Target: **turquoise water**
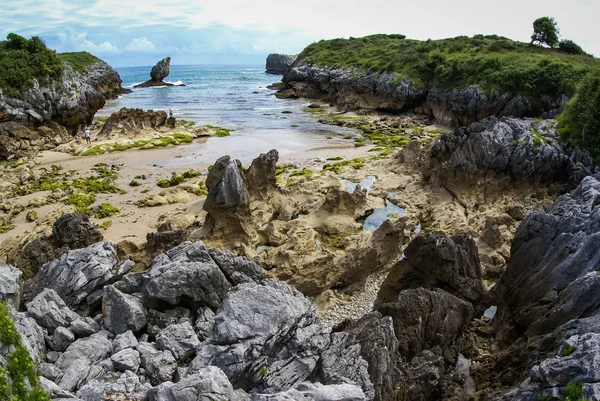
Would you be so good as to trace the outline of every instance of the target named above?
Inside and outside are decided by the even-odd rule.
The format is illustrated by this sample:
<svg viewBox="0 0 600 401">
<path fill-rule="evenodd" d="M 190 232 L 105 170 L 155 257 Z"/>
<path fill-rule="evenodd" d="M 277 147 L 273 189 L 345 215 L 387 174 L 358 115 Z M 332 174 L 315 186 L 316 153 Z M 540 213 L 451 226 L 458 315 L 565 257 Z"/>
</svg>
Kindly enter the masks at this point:
<svg viewBox="0 0 600 401">
<path fill-rule="evenodd" d="M 363 231 L 374 231 L 380 227 L 385 220 L 390 220 L 394 218 L 400 217 L 405 215 L 405 210 L 397 206 L 392 203 L 387 199 L 385 199 L 385 207 L 376 209 L 371 215 L 367 217 L 363 226 Z"/>
<path fill-rule="evenodd" d="M 269 84 L 281 81 L 281 75 L 266 74 L 261 66 L 221 66 L 199 65 L 195 66 L 171 66 L 170 74 L 164 81 L 174 83 L 182 83 L 187 86 L 144 88 L 132 88 L 136 84 L 149 80 L 150 66 L 117 68 L 125 87 L 132 89 L 132 93 L 123 95 L 116 100 L 108 102 L 104 109 L 98 111 L 97 116 L 104 117 L 123 107 L 173 111 L 175 118 L 193 121 L 201 125 L 217 125 L 235 130 L 229 138 L 210 138 L 206 144 L 198 148 L 202 150 L 200 158 L 206 160 L 228 154 L 245 162 L 275 147 L 283 155 L 308 151 L 314 149 L 332 147 L 349 147 L 353 144 L 341 138 L 354 130 L 318 123 L 317 116 L 301 111 L 310 103 L 301 100 L 279 99 L 274 96 L 275 91 L 266 88 Z M 199 162 L 197 157 L 193 160 L 178 160 L 177 164 Z M 289 110 L 293 113 L 281 113 Z M 327 140 L 328 135 L 334 139 Z"/>
</svg>

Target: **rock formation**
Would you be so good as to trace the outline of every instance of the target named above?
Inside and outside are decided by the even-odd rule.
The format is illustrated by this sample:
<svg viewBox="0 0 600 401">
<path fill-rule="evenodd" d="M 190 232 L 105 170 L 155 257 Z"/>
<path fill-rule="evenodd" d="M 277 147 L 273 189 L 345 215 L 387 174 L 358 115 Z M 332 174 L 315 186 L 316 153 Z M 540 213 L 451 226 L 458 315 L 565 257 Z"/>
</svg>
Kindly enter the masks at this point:
<svg viewBox="0 0 600 401">
<path fill-rule="evenodd" d="M 460 181 L 475 181 L 467 178 L 502 176 L 512 179 L 527 180 L 546 183 L 568 183 L 576 186 L 582 178 L 591 173 L 592 163 L 590 158 L 580 152 L 565 148 L 560 143 L 560 135 L 554 126 L 547 122 L 536 123 L 531 120 L 505 118 L 499 119 L 491 117 L 460 129 L 456 133 L 444 135 L 432 145 L 430 167 L 435 175 L 445 182 Z"/>
<path fill-rule="evenodd" d="M 465 89 L 452 89 L 444 90 L 432 88 L 420 88 L 407 78 L 399 80 L 396 75 L 387 73 L 364 72 L 356 69 L 333 66 L 318 66 L 305 61 L 301 54 L 283 77 L 285 88 L 278 93 L 278 97 L 301 97 L 319 99 L 336 105 L 339 109 L 347 111 L 361 109 L 399 112 L 414 111 L 431 116 L 442 124 L 456 126 L 466 125 L 489 116 L 503 116 L 520 117 L 539 116 L 545 113 L 554 116 L 557 110 L 562 110 L 567 99 L 565 95 L 544 96 L 540 105 L 525 96 L 514 93 L 497 91 L 484 92 L 478 88 L 471 86 Z"/>
<path fill-rule="evenodd" d="M 150 74 L 151 79 L 140 84 L 134 86 L 134 88 L 139 88 L 161 86 L 186 86 L 182 84 L 175 84 L 162 81 L 169 75 L 170 69 L 170 62 L 171 58 L 167 57 L 158 62 L 156 65 L 152 67 Z"/>
<path fill-rule="evenodd" d="M 122 108 L 117 112 L 112 113 L 106 121 L 97 135 L 102 138 L 110 138 L 114 136 L 126 135 L 130 135 L 142 132 L 145 130 L 157 130 L 166 125 L 168 117 L 166 111 L 160 111 L 137 109 Z"/>
<path fill-rule="evenodd" d="M 271 74 L 285 74 L 291 67 L 295 60 L 297 56 L 295 55 L 287 55 L 274 53 L 268 55 L 266 62 L 266 73 Z"/>
<path fill-rule="evenodd" d="M 125 90 L 121 86 L 121 80 L 117 72 L 104 62 L 99 61 L 81 72 L 73 69 L 68 63 L 64 63 L 64 68 L 60 81 L 43 85 L 34 80 L 33 85 L 22 92 L 18 98 L 10 98 L 0 93 L 0 160 L 31 156 L 40 150 L 51 149 L 71 139 L 69 132 L 73 133 L 86 124 L 90 124 L 95 113 L 105 105 L 106 100 L 115 98 Z"/>
</svg>

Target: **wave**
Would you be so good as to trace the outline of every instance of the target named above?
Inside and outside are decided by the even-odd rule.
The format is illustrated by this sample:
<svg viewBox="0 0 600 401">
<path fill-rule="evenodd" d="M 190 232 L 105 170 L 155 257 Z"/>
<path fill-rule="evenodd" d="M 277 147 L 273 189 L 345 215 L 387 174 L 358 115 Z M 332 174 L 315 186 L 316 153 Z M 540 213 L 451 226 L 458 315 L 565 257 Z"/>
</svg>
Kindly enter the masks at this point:
<svg viewBox="0 0 600 401">
<path fill-rule="evenodd" d="M 181 85 L 184 83 L 180 80 L 174 82 L 164 81 L 167 83 L 175 85 Z"/>
</svg>

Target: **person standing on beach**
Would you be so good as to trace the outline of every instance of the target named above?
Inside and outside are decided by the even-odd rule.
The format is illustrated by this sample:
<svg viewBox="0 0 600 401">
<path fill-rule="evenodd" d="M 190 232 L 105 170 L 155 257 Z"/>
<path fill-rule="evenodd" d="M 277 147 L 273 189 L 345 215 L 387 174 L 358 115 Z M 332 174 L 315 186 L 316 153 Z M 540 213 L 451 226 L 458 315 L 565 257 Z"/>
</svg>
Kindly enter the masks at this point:
<svg viewBox="0 0 600 401">
<path fill-rule="evenodd" d="M 173 113 L 172 109 L 169 109 L 169 117 L 173 117 Z"/>
<path fill-rule="evenodd" d="M 85 132 L 85 139 L 87 144 L 91 144 L 91 134 L 89 128 L 86 127 Z"/>
</svg>

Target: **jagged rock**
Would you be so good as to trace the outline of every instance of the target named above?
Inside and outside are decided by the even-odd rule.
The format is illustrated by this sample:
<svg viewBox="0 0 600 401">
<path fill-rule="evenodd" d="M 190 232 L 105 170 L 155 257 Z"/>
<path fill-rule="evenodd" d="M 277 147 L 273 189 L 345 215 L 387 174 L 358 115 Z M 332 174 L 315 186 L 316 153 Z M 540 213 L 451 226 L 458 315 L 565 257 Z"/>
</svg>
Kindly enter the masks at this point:
<svg viewBox="0 0 600 401">
<path fill-rule="evenodd" d="M 170 351 L 177 360 L 185 360 L 195 355 L 196 348 L 200 343 L 193 329 L 192 325 L 188 321 L 180 324 L 175 324 L 168 327 L 161 331 L 156 337 L 156 343 L 159 349 Z"/>
<path fill-rule="evenodd" d="M 111 341 L 104 337 L 100 332 L 84 339 L 79 339 L 69 346 L 65 352 L 61 354 L 55 364 L 60 369 L 65 372 L 76 360 L 83 359 L 87 360 L 88 364 L 94 364 L 103 360 L 109 356 L 112 348 Z"/>
<path fill-rule="evenodd" d="M 251 165 L 245 173 L 245 175 L 247 182 L 247 186 L 251 200 L 265 200 L 271 192 L 278 190 L 276 172 L 276 167 L 279 156 L 278 151 L 274 149 L 265 154 L 262 154 L 254 160 Z"/>
<path fill-rule="evenodd" d="M 77 398 L 71 393 L 62 389 L 52 381 L 45 377 L 39 377 L 39 382 L 42 387 L 48 394 L 52 400 L 60 400 L 79 401 L 83 401 Z"/>
<path fill-rule="evenodd" d="M 43 377 L 53 381 L 57 379 L 62 373 L 59 369 L 52 364 L 50 363 L 43 362 L 39 364 L 39 370 Z"/>
<path fill-rule="evenodd" d="M 90 371 L 90 361 L 86 358 L 79 358 L 74 360 L 73 359 L 63 371 L 64 372 L 58 384 L 60 388 L 66 391 L 71 392 L 78 389 L 85 383 Z"/>
<path fill-rule="evenodd" d="M 46 354 L 45 334 L 43 329 L 38 325 L 34 319 L 23 312 L 16 312 L 11 310 L 14 326 L 19 333 L 23 344 L 34 361 L 40 361 L 44 359 Z"/>
<path fill-rule="evenodd" d="M 463 332 L 473 317 L 473 309 L 472 305 L 444 291 L 438 290 L 432 291 L 422 288 L 403 290 L 394 301 L 378 305 L 377 309 L 382 315 L 392 317 L 396 336 L 399 342 L 398 350 L 400 355 L 406 359 L 410 359 L 420 352 L 437 346 L 446 347 L 451 347 L 453 343 Z"/>
<path fill-rule="evenodd" d="M 287 55 L 274 53 L 268 55 L 266 61 L 266 73 L 271 74 L 285 74 L 290 68 L 294 62 L 297 56 L 295 55 Z"/>
<path fill-rule="evenodd" d="M 70 329 L 79 337 L 87 337 L 91 335 L 100 331 L 100 327 L 91 317 L 86 317 L 82 319 L 77 319 L 71 322 Z"/>
<path fill-rule="evenodd" d="M 131 371 L 135 373 L 139 369 L 140 363 L 139 356 L 139 352 L 131 348 L 127 348 L 122 350 L 111 356 L 111 359 L 115 368 L 119 371 L 123 372 L 127 371 Z"/>
<path fill-rule="evenodd" d="M 483 287 L 481 279 L 481 269 L 476 244 L 470 236 L 464 235 L 458 235 L 448 238 L 436 232 L 427 232 L 416 237 L 407 247 L 404 251 L 405 258 L 397 263 L 391 270 L 381 287 L 376 304 L 381 304 L 395 301 L 399 293 L 404 290 L 422 288 L 430 289 L 439 288 L 447 292 L 470 302 L 478 302 L 483 294 Z"/>
<path fill-rule="evenodd" d="M 141 300 L 134 296 L 125 294 L 114 287 L 109 285 L 104 287 L 104 294 L 102 302 L 102 307 L 103 323 L 106 328 L 116 334 L 120 334 L 130 330 L 136 332 L 142 329 L 147 324 L 148 312 L 142 303 Z"/>
<path fill-rule="evenodd" d="M 113 355 L 125 349 L 130 348 L 134 348 L 138 346 L 138 341 L 134 335 L 131 330 L 125 332 L 117 335 L 114 340 L 112 349 Z"/>
<path fill-rule="evenodd" d="M 140 354 L 141 365 L 146 371 L 153 385 L 157 385 L 161 383 L 171 381 L 177 369 L 177 363 L 173 355 L 170 351 L 160 351 L 153 345 L 149 343 L 141 342 L 140 343 L 137 348 Z"/>
<path fill-rule="evenodd" d="M 150 73 L 151 79 L 156 82 L 160 82 L 169 75 L 170 63 L 170 57 L 167 57 L 158 62 L 152 69 Z"/>
<path fill-rule="evenodd" d="M 241 162 L 231 160 L 229 156 L 224 156 L 217 160 L 207 176 L 206 185 L 209 192 L 205 201 L 203 208 L 208 214 L 201 230 L 201 237 L 211 236 L 211 238 L 217 238 L 227 244 L 232 244 L 237 242 L 246 243 L 250 242 L 256 235 L 251 223 L 251 218 L 249 206 L 250 197 L 244 177 L 241 171 Z"/>
<path fill-rule="evenodd" d="M 506 272 L 499 282 L 497 290 L 500 295 L 499 314 L 507 318 L 512 318 L 519 327 L 530 335 L 545 333 L 556 328 L 572 319 L 589 316 L 600 308 L 597 294 L 600 287 L 600 277 L 597 273 L 600 250 L 597 245 L 600 240 L 600 215 L 598 206 L 600 197 L 600 175 L 586 177 L 576 189 L 569 194 L 561 196 L 549 212 L 533 212 L 517 228 L 511 250 L 511 255 Z"/>
<path fill-rule="evenodd" d="M 142 384 L 138 376 L 131 372 L 127 371 L 122 374 L 113 382 L 107 382 L 95 380 L 90 381 L 77 392 L 77 396 L 87 401 L 95 401 L 136 400 L 146 400 L 150 389 L 149 386 Z"/>
<path fill-rule="evenodd" d="M 22 272 L 14 267 L 0 262 L 0 300 L 6 302 L 14 307 L 18 308 L 21 300 L 22 284 L 21 280 Z"/>
<path fill-rule="evenodd" d="M 148 316 L 148 326 L 146 330 L 148 334 L 153 336 L 157 334 L 161 331 L 169 326 L 177 323 L 181 317 L 190 318 L 190 311 L 185 308 L 178 307 L 178 308 L 166 310 L 165 313 L 154 310 L 150 310 Z"/>
<path fill-rule="evenodd" d="M 555 182 L 576 184 L 585 176 L 591 173 L 591 159 L 577 152 L 564 150 L 560 142 L 560 135 L 554 127 L 528 120 L 490 117 L 464 128 L 459 129 L 456 133 L 445 135 L 433 144 L 431 151 L 430 167 L 439 178 L 446 182 L 459 181 L 465 177 L 495 173 L 514 179 L 523 179 L 549 183 Z"/>
<path fill-rule="evenodd" d="M 117 280 L 130 270 L 133 265 L 128 263 L 118 264 L 116 252 L 111 242 L 104 241 L 82 249 L 72 250 L 58 259 L 43 266 L 35 277 L 26 282 L 24 292 L 25 299 L 32 299 L 46 288 L 54 289 L 71 309 L 84 311 L 101 299 L 101 292 L 94 297 L 90 297 L 105 285 Z"/>
<path fill-rule="evenodd" d="M 259 391 L 267 387 L 274 391 L 284 391 L 305 380 L 315 368 L 319 359 L 319 354 L 330 344 L 326 328 L 320 324 L 309 301 L 296 290 L 286 284 L 268 279 L 262 284 L 248 283 L 239 285 L 230 291 L 217 312 L 213 334 L 208 341 L 201 344 L 198 349 L 198 354 L 190 366 L 189 374 L 193 374 L 196 368 L 212 365 L 222 369 L 235 387 Z"/>
<path fill-rule="evenodd" d="M 63 326 L 68 327 L 72 321 L 79 319 L 81 317 L 68 308 L 68 307 L 54 289 L 45 289 L 39 294 L 33 300 L 26 305 L 29 315 L 33 317 L 39 325 L 52 331 L 58 327 Z"/>
<path fill-rule="evenodd" d="M 57 327 L 53 335 L 52 341 L 53 349 L 57 351 L 65 351 L 76 339 L 75 335 L 72 330 L 64 327 Z"/>
<path fill-rule="evenodd" d="M 97 136 L 101 138 L 109 138 L 127 135 L 133 135 L 151 130 L 157 131 L 166 125 L 167 117 L 167 113 L 164 111 L 145 110 L 137 108 L 121 108 L 120 110 L 111 114 L 106 121 Z"/>
<path fill-rule="evenodd" d="M 224 268 L 220 268 L 219 261 L 215 262 L 208 250 L 201 242 L 193 243 L 186 242 L 157 257 L 154 261 L 150 269 L 142 274 L 141 291 L 150 299 L 162 300 L 175 305 L 180 297 L 185 296 L 202 303 L 212 308 L 217 308 L 220 304 L 222 299 L 235 282 L 230 282 L 223 271 L 233 271 L 232 267 L 237 265 L 228 265 L 222 261 Z M 245 266 L 256 276 L 255 269 L 257 264 L 249 261 Z M 247 277 L 244 273 L 247 269 L 237 272 L 243 277 Z M 228 273 L 232 279 L 236 275 Z"/>
<path fill-rule="evenodd" d="M 150 232 L 146 234 L 147 243 L 146 248 L 146 252 L 151 255 L 155 255 L 159 253 L 163 252 L 176 246 L 186 241 L 187 234 L 185 230 L 179 230 L 175 231 Z"/>
<path fill-rule="evenodd" d="M 248 397 L 241 397 L 234 390 L 224 373 L 219 369 L 215 367 L 203 367 L 195 374 L 184 379 L 176 384 L 170 383 L 166 383 L 161 386 L 153 388 L 149 393 L 149 400 L 154 401 L 182 401 L 208 399 L 214 400 L 245 401 L 249 401 Z"/>
<path fill-rule="evenodd" d="M 196 314 L 196 319 L 194 324 L 194 328 L 199 340 L 203 341 L 209 338 L 212 334 L 213 329 L 215 322 L 215 314 L 210 308 L 206 307 L 198 310 Z"/>
<path fill-rule="evenodd" d="M 239 257 L 234 255 L 229 251 L 224 251 L 214 248 L 209 248 L 208 253 L 232 284 L 237 285 L 242 283 L 257 282 L 262 279 L 262 269 L 259 263 L 252 259 L 244 257 Z"/>
</svg>

